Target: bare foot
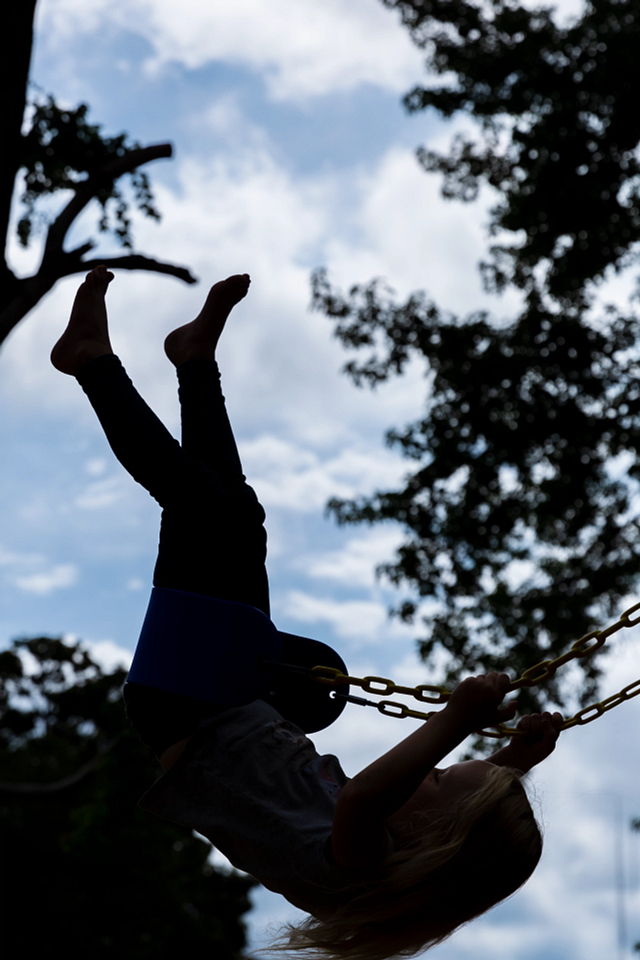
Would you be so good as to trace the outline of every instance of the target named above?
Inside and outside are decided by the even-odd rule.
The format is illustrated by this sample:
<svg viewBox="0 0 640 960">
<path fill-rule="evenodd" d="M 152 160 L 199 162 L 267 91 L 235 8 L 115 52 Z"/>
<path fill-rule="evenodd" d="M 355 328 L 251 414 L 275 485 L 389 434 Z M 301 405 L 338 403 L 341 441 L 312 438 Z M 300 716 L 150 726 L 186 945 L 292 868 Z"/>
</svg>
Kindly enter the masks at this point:
<svg viewBox="0 0 640 960">
<path fill-rule="evenodd" d="M 178 366 L 190 359 L 214 359 L 216 346 L 232 307 L 247 295 L 250 283 L 249 274 L 235 275 L 217 283 L 211 288 L 200 314 L 192 321 L 178 328 L 168 335 L 164 345 L 166 355 L 174 365 Z"/>
<path fill-rule="evenodd" d="M 68 326 L 51 351 L 51 362 L 59 371 L 72 375 L 87 361 L 103 355 L 113 353 L 109 338 L 105 298 L 107 288 L 114 276 L 105 266 L 98 266 L 91 271 L 79 288 L 74 301 Z"/>
</svg>

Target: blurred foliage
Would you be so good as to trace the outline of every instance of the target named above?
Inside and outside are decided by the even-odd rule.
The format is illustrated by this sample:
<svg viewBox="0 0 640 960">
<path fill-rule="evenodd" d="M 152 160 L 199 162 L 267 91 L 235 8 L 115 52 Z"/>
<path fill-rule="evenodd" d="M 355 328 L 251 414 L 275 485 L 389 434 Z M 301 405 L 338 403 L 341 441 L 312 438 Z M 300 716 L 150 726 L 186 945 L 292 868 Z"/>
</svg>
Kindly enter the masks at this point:
<svg viewBox="0 0 640 960">
<path fill-rule="evenodd" d="M 639 320 L 632 303 L 627 311 L 598 303 L 599 281 L 634 261 L 640 236 L 638 143 L 640 118 L 634 99 L 640 77 L 640 0 L 587 4 L 582 16 L 566 27 L 557 26 L 551 10 L 496 0 L 472 4 L 458 0 L 382 0 L 399 11 L 415 42 L 426 51 L 430 81 L 405 96 L 408 111 L 433 109 L 443 118 L 466 116 L 465 133 L 453 137 L 447 155 L 421 147 L 417 157 L 427 170 L 441 174 L 445 198 L 474 201 L 484 184 L 497 191 L 489 232 L 498 239 L 481 271 L 490 292 L 516 287 L 522 294 L 522 312 L 510 321 L 497 322 L 484 312 L 456 318 L 420 291 L 401 304 L 381 281 L 353 286 L 346 296 L 332 287 L 323 269 L 312 276 L 312 304 L 335 322 L 335 333 L 347 348 L 367 354 L 345 366 L 354 383 L 373 387 L 402 372 L 417 357 L 424 365 L 427 386 L 423 415 L 412 424 L 388 432 L 386 441 L 418 466 L 397 489 L 351 500 L 332 499 L 327 507 L 341 524 L 400 522 L 407 533 L 394 561 L 378 568 L 393 584 L 410 591 L 393 612 L 409 624 L 421 615 L 420 653 L 429 663 L 438 651 L 445 653 L 445 682 L 453 683 L 461 674 L 508 668 L 515 676 L 541 659 L 556 657 L 569 643 L 616 613 L 622 599 L 636 590 L 639 578 L 640 534 L 635 497 L 639 476 L 640 394 L 636 346 Z M 590 701 L 597 691 L 598 661 L 581 660 L 582 678 L 573 687 L 559 678 L 520 697 L 523 707 Z"/>
<path fill-rule="evenodd" d="M 136 802 L 161 771 L 126 720 L 120 694 L 126 671 L 103 672 L 82 646 L 46 637 L 15 641 L 11 648 L 0 653 L 0 878 L 3 957 L 50 955 L 59 949 L 65 957 L 153 959 L 179 956 L 230 959 L 240 956 L 246 939 L 242 915 L 250 908 L 248 894 L 255 881 L 238 874 L 215 870 L 208 861 L 211 846 L 187 829 L 138 810 Z"/>
</svg>

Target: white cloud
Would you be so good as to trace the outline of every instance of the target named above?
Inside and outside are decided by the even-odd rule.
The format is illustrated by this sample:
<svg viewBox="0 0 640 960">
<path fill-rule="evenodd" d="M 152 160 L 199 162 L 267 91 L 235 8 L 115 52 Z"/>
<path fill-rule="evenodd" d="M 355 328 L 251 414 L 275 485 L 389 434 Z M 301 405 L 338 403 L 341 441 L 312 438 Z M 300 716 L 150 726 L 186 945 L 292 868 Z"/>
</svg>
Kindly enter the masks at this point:
<svg viewBox="0 0 640 960">
<path fill-rule="evenodd" d="M 87 648 L 92 658 L 107 672 L 111 672 L 117 668 L 122 667 L 128 670 L 130 666 L 132 658 L 132 651 L 125 649 L 115 642 L 109 639 L 94 641 L 83 641 L 82 645 Z"/>
<path fill-rule="evenodd" d="M 112 506 L 127 496 L 126 481 L 124 477 L 118 476 L 90 483 L 74 500 L 74 506 L 81 510 L 93 511 L 107 508 Z"/>
<path fill-rule="evenodd" d="M 419 629 L 414 628 L 407 631 L 411 639 L 411 649 L 404 657 L 393 664 L 389 669 L 393 676 L 394 681 L 399 685 L 413 687 L 422 684 L 435 684 L 442 673 L 438 656 L 434 659 L 429 668 L 419 660 L 417 651 L 413 643 L 414 636 L 420 633 Z M 445 655 L 441 654 L 442 662 Z"/>
<path fill-rule="evenodd" d="M 5 568 L 5 580 L 25 592 L 43 596 L 48 595 L 60 589 L 71 587 L 79 580 L 79 567 L 73 563 L 67 563 L 51 564 L 43 554 L 21 552 L 8 550 L 0 545 L 0 566 Z"/>
<path fill-rule="evenodd" d="M 22 565 L 26 564 L 31 565 L 43 562 L 43 558 L 41 554 L 27 553 L 22 553 L 5 549 L 0 544 L 0 566 L 7 566 Z"/>
<path fill-rule="evenodd" d="M 343 449 L 334 456 L 310 449 L 304 445 L 265 434 L 252 441 L 245 441 L 240 445 L 244 467 L 263 504 L 267 507 L 279 507 L 302 512 L 319 512 L 331 496 L 348 498 L 376 487 L 396 484 L 402 471 L 397 457 L 381 449 Z"/>
<path fill-rule="evenodd" d="M 290 590 L 279 604 L 284 615 L 304 623 L 328 623 L 339 638 L 350 640 L 350 649 L 358 649 L 362 646 L 379 645 L 385 641 L 399 637 L 406 638 L 408 628 L 389 618 L 386 603 L 373 600 L 336 600 L 331 597 L 321 597 L 298 590 Z"/>
<path fill-rule="evenodd" d="M 350 538 L 341 550 L 301 558 L 295 565 L 303 569 L 313 578 L 332 580 L 350 587 L 375 587 L 378 582 L 375 573 L 376 566 L 380 563 L 393 560 L 395 552 L 404 538 L 399 526 L 387 527 L 379 527 L 362 536 Z"/>
<path fill-rule="evenodd" d="M 89 6 L 82 0 L 60 0 L 56 3 L 44 4 L 39 12 L 39 31 L 48 34 L 50 45 L 67 49 L 77 35 L 120 30 L 140 33 L 153 49 L 144 66 L 149 73 L 171 69 L 177 64 L 188 70 L 196 70 L 215 61 L 241 65 L 261 75 L 271 97 L 277 100 L 304 101 L 312 97 L 350 90 L 365 83 L 401 92 L 422 73 L 422 56 L 394 15 L 369 0 L 351 0 L 347 5 L 339 0 L 270 0 L 267 8 L 262 0 L 237 0 L 233 3 L 210 3 L 199 0 L 181 0 L 179 6 L 169 0 L 93 0 Z"/>
<path fill-rule="evenodd" d="M 57 590 L 73 586 L 77 583 L 79 576 L 79 570 L 76 564 L 72 563 L 56 564 L 47 570 L 36 573 L 24 575 L 17 575 L 12 578 L 13 583 L 21 590 L 41 596 L 46 596 Z"/>
<path fill-rule="evenodd" d="M 324 621 L 330 623 L 338 636 L 352 639 L 376 638 L 386 617 L 386 611 L 380 604 L 370 601 L 337 601 L 330 597 L 318 597 L 299 591 L 290 591 L 283 605 L 285 614 L 304 623 L 316 623 Z"/>
<path fill-rule="evenodd" d="M 489 206 L 496 201 L 487 189 L 473 206 L 444 200 L 441 195 L 441 178 L 425 173 L 417 162 L 413 150 L 396 146 L 388 150 L 374 171 L 364 171 L 354 179 L 353 188 L 359 199 L 359 203 L 349 210 L 351 235 L 344 229 L 334 229 L 327 245 L 327 264 L 332 275 L 343 284 L 368 281 L 372 276 L 382 276 L 403 299 L 412 291 L 425 289 L 440 307 L 463 315 L 481 308 L 496 309 L 499 316 L 517 309 L 521 297 L 509 293 L 499 300 L 483 291 L 478 269 L 479 261 L 486 250 L 486 226 Z M 430 133 L 429 148 L 446 151 L 451 137 L 460 124 L 443 125 L 439 134 Z"/>
<path fill-rule="evenodd" d="M 85 468 L 88 475 L 95 476 L 101 476 L 107 469 L 108 465 L 105 458 L 99 457 L 101 458 L 93 458 L 86 463 Z"/>
</svg>

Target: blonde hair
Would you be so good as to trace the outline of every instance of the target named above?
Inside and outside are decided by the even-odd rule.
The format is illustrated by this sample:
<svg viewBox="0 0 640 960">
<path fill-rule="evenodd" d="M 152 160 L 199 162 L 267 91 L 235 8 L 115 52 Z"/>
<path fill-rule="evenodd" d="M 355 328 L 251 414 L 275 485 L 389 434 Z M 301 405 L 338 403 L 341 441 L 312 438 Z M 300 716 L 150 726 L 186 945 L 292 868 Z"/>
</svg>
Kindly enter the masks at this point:
<svg viewBox="0 0 640 960">
<path fill-rule="evenodd" d="M 310 918 L 298 925 L 290 925 L 281 939 L 269 949 L 300 952 L 327 960 L 385 960 L 395 956 L 410 957 L 442 942 L 462 925 L 470 922 L 513 893 L 526 882 L 540 859 L 543 838 L 517 771 L 499 766 L 488 773 L 481 787 L 436 822 L 431 821 L 410 845 L 388 856 L 375 875 L 357 887 L 344 889 L 345 901 L 330 917 Z"/>
</svg>

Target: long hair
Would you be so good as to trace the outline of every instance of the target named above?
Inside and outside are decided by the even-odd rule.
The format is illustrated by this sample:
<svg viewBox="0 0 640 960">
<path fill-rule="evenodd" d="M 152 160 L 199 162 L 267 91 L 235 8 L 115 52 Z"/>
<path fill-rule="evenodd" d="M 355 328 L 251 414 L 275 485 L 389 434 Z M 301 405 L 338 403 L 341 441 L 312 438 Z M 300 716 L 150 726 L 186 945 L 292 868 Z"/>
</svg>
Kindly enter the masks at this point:
<svg viewBox="0 0 640 960">
<path fill-rule="evenodd" d="M 385 960 L 395 956 L 410 957 L 442 942 L 456 930 L 514 893 L 531 875 L 540 858 L 543 838 L 517 771 L 498 766 L 489 772 L 480 788 L 435 822 L 431 819 L 411 844 L 388 856 L 376 873 L 360 886 L 344 889 L 344 903 L 329 917 L 310 917 L 298 925 L 290 925 L 271 950 L 294 951 L 326 960 Z"/>
</svg>

